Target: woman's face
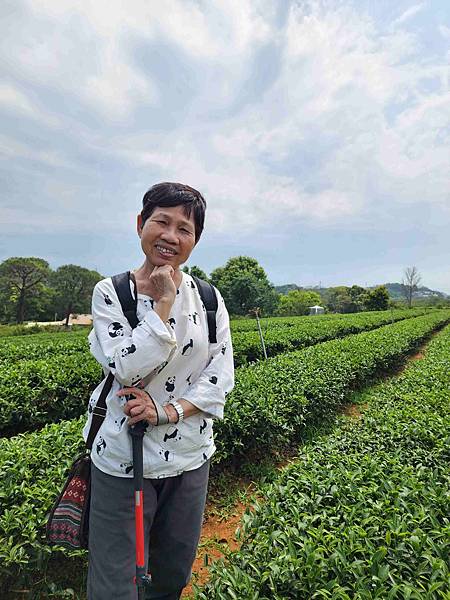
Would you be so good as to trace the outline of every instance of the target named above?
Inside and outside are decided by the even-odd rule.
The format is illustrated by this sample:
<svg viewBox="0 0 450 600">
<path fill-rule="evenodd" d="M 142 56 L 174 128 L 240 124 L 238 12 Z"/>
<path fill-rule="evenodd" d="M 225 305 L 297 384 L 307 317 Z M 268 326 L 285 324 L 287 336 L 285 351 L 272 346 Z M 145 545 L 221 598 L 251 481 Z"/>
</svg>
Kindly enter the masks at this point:
<svg viewBox="0 0 450 600">
<path fill-rule="evenodd" d="M 194 214 L 192 210 L 189 220 L 185 215 L 182 204 L 174 207 L 156 207 L 152 214 L 147 219 L 142 228 L 142 217 L 138 214 L 138 233 L 141 239 L 141 245 L 144 252 L 151 265 L 156 266 L 170 265 L 176 270 L 187 261 L 195 245 L 195 227 Z"/>
</svg>

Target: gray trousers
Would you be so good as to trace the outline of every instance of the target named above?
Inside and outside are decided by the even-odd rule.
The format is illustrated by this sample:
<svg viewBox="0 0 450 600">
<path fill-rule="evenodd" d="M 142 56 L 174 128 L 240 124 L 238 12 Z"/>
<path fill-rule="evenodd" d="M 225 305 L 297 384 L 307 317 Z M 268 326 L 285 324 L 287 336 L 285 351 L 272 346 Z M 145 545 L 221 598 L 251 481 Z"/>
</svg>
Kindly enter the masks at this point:
<svg viewBox="0 0 450 600">
<path fill-rule="evenodd" d="M 187 471 L 178 476 L 161 479 L 144 479 L 144 516 L 145 560 L 152 577 L 152 588 L 147 591 L 146 599 L 178 600 L 184 587 L 189 582 L 199 540 L 205 503 L 209 472 L 209 460 L 203 465 L 194 471 Z M 135 581 L 135 541 L 134 488 L 133 479 L 116 477 L 103 473 L 92 464 L 91 485 L 91 500 L 89 524 L 89 561 L 87 591 L 88 600 L 137 600 Z"/>
</svg>

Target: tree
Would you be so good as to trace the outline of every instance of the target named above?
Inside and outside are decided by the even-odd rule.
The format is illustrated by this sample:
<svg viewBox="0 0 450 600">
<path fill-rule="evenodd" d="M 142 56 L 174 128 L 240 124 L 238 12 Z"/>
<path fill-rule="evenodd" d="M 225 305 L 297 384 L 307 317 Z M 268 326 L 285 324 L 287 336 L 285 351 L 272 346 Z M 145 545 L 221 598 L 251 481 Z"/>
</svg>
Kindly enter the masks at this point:
<svg viewBox="0 0 450 600">
<path fill-rule="evenodd" d="M 279 297 L 279 304 L 277 312 L 280 316 L 303 315 L 308 314 L 310 305 L 311 306 L 317 305 L 321 303 L 321 296 L 317 292 L 305 290 L 291 290 L 286 294 Z"/>
<path fill-rule="evenodd" d="M 326 305 L 331 311 L 341 313 L 350 313 L 357 312 L 359 304 L 355 302 L 350 294 L 350 289 L 346 286 L 338 286 L 333 288 L 329 288 L 325 294 Z"/>
<path fill-rule="evenodd" d="M 56 292 L 52 286 L 43 283 L 39 283 L 34 292 L 27 300 L 27 320 L 36 321 L 53 321 L 55 318 L 55 310 Z"/>
<path fill-rule="evenodd" d="M 14 312 L 16 323 L 20 324 L 24 321 L 27 304 L 31 297 L 38 295 L 42 285 L 47 281 L 51 273 L 48 262 L 43 259 L 34 257 L 13 257 L 3 261 L 0 266 L 0 283 L 2 290 L 2 296 L 8 298 L 8 301 L 14 305 Z"/>
<path fill-rule="evenodd" d="M 350 289 L 349 287 L 348 293 L 353 302 L 355 306 L 356 312 L 365 310 L 365 302 L 367 293 L 366 289 L 360 286 L 356 285 L 352 285 Z"/>
<path fill-rule="evenodd" d="M 404 269 L 404 276 L 402 282 L 402 290 L 405 297 L 407 301 L 408 307 L 411 308 L 413 296 L 418 287 L 421 279 L 418 269 L 414 266 Z"/>
<path fill-rule="evenodd" d="M 215 269 L 211 274 L 210 280 L 220 291 L 225 301 L 228 310 L 231 314 L 244 315 L 251 309 L 258 307 L 266 314 L 273 314 L 278 304 L 278 295 L 269 280 L 264 270 L 254 258 L 243 256 L 230 258 L 225 266 Z"/>
<path fill-rule="evenodd" d="M 210 281 L 206 273 L 199 267 L 195 265 L 191 266 L 193 267 L 188 267 L 187 265 L 182 268 L 182 271 L 192 276 L 197 277 L 206 281 Z"/>
<path fill-rule="evenodd" d="M 56 298 L 57 304 L 66 321 L 65 325 L 68 325 L 70 314 L 74 312 L 88 312 L 90 304 L 93 289 L 96 283 L 103 278 L 98 272 L 75 265 L 70 264 L 59 267 L 52 276 L 52 283 L 56 293 Z"/>
<path fill-rule="evenodd" d="M 384 285 L 380 285 L 373 289 L 368 291 L 366 297 L 365 303 L 367 310 L 387 310 L 389 306 L 389 294 L 387 289 Z"/>
</svg>

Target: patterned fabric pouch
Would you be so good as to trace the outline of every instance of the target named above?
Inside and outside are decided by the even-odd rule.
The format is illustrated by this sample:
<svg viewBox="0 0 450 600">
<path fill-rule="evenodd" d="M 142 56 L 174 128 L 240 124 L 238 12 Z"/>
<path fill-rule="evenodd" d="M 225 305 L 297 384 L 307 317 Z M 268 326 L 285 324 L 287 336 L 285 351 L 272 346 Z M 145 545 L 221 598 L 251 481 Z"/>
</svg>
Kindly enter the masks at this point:
<svg viewBox="0 0 450 600">
<path fill-rule="evenodd" d="M 48 543 L 62 546 L 71 549 L 87 548 L 88 540 L 91 462 L 90 456 L 86 453 L 78 457 L 71 466 L 70 471 L 62 491 L 52 508 L 46 525 L 46 538 Z"/>
</svg>

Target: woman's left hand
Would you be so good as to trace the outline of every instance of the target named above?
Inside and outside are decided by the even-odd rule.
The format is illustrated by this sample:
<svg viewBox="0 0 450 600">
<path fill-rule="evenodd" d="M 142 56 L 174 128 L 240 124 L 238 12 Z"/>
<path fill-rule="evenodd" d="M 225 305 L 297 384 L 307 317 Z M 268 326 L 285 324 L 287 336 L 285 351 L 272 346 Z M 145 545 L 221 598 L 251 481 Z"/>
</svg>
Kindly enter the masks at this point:
<svg viewBox="0 0 450 600">
<path fill-rule="evenodd" d="M 135 398 L 128 400 L 124 407 L 124 413 L 129 417 L 128 424 L 130 427 L 139 421 L 145 420 L 152 425 L 157 425 L 158 419 L 155 404 L 150 394 L 142 389 L 134 387 L 130 387 L 128 388 L 124 388 L 117 393 L 117 397 L 126 396 L 131 394 L 135 396 Z"/>
</svg>

